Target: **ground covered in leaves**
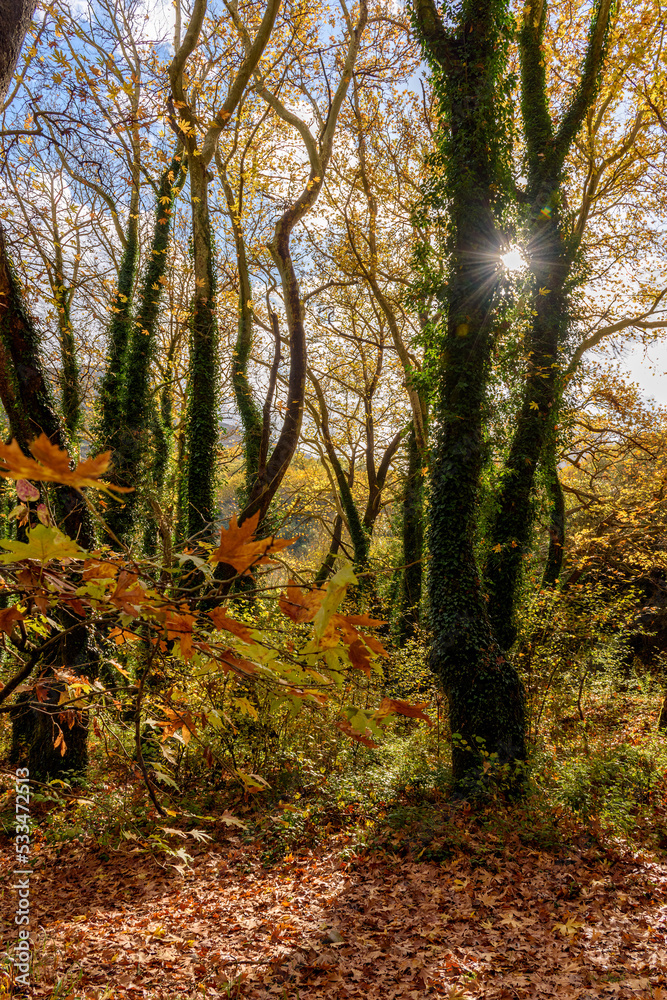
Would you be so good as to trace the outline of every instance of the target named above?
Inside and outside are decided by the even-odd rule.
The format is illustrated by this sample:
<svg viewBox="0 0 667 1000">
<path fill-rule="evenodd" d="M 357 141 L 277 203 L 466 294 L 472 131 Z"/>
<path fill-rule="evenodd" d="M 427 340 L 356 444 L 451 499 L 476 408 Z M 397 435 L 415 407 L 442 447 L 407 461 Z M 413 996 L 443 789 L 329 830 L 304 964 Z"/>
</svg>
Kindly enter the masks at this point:
<svg viewBox="0 0 667 1000">
<path fill-rule="evenodd" d="M 456 822 L 466 836 L 454 852 L 405 844 L 351 853 L 348 833 L 339 834 L 317 849 L 298 852 L 270 869 L 263 864 L 265 852 L 223 832 L 215 843 L 201 846 L 190 867 L 180 871 L 145 854 L 105 850 L 88 841 L 43 847 L 34 858 L 30 913 L 35 934 L 34 997 L 75 998 L 249 998 L 425 998 L 624 997 L 659 998 L 667 996 L 667 863 L 578 837 L 568 847 L 541 850 L 509 835 L 502 843 L 461 813 Z M 1 849 L 3 951 L 15 941 L 12 844 L 5 842 Z"/>
</svg>

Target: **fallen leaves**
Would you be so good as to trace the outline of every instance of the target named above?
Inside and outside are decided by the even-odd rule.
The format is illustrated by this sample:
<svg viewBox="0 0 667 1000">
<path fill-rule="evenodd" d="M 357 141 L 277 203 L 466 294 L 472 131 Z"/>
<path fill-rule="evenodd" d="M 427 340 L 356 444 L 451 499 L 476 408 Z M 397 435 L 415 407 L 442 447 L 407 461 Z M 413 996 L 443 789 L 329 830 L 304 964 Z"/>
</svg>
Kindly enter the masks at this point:
<svg viewBox="0 0 667 1000">
<path fill-rule="evenodd" d="M 155 1000 L 203 995 L 212 999 L 234 995 L 245 1000 L 306 997 L 310 1000 L 420 1000 L 428 996 L 480 1000 L 590 1000 L 665 997 L 667 958 L 666 865 L 632 860 L 612 862 L 576 856 L 568 866 L 557 857 L 522 846 L 479 864 L 480 856 L 457 855 L 444 864 L 368 854 L 342 865 L 340 852 L 346 838 L 289 857 L 278 869 L 266 870 L 256 849 L 238 839 L 225 825 L 222 845 L 187 846 L 195 856 L 183 879 L 175 877 L 144 856 L 119 852 L 103 861 L 95 850 L 73 843 L 43 850 L 31 878 L 31 909 L 41 930 L 37 932 L 34 998 L 53 997 L 57 982 L 74 981 L 77 1000 L 91 1000 L 112 982 L 112 998 Z M 587 897 L 574 904 L 562 902 L 574 868 Z M 493 884 L 496 919 L 483 920 L 479 909 Z M 6 878 L 1 897 L 2 916 L 13 917 L 14 900 Z M 10 872 L 13 858 L 10 845 L 4 850 L 4 867 Z M 171 826 L 162 833 L 183 840 L 183 832 Z M 618 908 L 621 894 L 632 904 L 626 912 Z M 7 919 L 4 943 L 15 934 Z M 586 915 L 596 914 L 596 936 Z M 223 814 L 221 824 L 240 822 Z M 199 841 L 200 830 L 185 834 Z M 576 929 L 562 934 L 557 925 Z"/>
</svg>

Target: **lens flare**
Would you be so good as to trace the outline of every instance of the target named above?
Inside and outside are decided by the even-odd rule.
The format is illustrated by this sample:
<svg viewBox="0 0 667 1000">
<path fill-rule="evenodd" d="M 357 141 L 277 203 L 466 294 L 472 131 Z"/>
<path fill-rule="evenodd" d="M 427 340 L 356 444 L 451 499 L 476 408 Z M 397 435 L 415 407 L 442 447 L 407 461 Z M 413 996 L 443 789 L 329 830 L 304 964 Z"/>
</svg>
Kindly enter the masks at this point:
<svg viewBox="0 0 667 1000">
<path fill-rule="evenodd" d="M 526 266 L 526 260 L 518 249 L 511 249 L 506 253 L 501 255 L 500 259 L 505 268 L 511 272 L 516 272 L 524 270 Z"/>
</svg>

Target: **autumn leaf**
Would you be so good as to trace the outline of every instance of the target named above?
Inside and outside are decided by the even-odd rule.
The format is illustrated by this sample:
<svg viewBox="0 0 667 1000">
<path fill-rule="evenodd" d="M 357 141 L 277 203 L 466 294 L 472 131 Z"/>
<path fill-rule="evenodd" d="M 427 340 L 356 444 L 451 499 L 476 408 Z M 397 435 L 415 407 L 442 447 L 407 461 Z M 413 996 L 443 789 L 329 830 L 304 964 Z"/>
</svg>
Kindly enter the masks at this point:
<svg viewBox="0 0 667 1000">
<path fill-rule="evenodd" d="M 87 561 L 82 573 L 82 579 L 85 581 L 101 579 L 106 580 L 111 580 L 118 572 L 118 566 L 112 561 L 92 559 Z"/>
<path fill-rule="evenodd" d="M 0 633 L 4 633 L 9 635 L 13 632 L 15 623 L 25 619 L 25 615 L 20 612 L 17 608 L 13 607 L 0 611 Z"/>
<path fill-rule="evenodd" d="M 247 626 L 228 616 L 226 608 L 222 606 L 207 612 L 217 630 L 224 630 L 229 632 L 246 642 L 252 643 L 254 641 L 253 636 Z"/>
<path fill-rule="evenodd" d="M 290 578 L 286 591 L 281 594 L 279 600 L 280 611 L 296 623 L 305 623 L 313 620 L 327 594 L 326 589 L 318 588 L 305 592 L 298 586 L 295 580 Z"/>
<path fill-rule="evenodd" d="M 187 608 L 181 608 L 179 612 L 171 610 L 167 612 L 165 619 L 165 628 L 168 640 L 179 640 L 181 654 L 186 661 L 191 659 L 193 651 L 192 645 L 193 635 L 193 628 L 195 621 L 195 617 L 187 612 Z"/>
<path fill-rule="evenodd" d="M 375 713 L 376 718 L 382 718 L 392 714 L 399 714 L 407 717 L 420 719 L 426 722 L 430 725 L 434 725 L 432 721 L 422 710 L 427 706 L 428 702 L 414 705 L 400 699 L 383 698 L 378 708 Z"/>
<path fill-rule="evenodd" d="M 277 539 L 272 536 L 268 538 L 258 540 L 254 539 L 254 533 L 258 525 L 259 512 L 239 526 L 235 514 L 231 519 L 228 528 L 222 528 L 220 544 L 210 555 L 209 560 L 212 564 L 223 563 L 231 566 L 241 575 L 248 574 L 251 567 L 271 562 L 269 555 L 282 550 L 293 543 L 297 539 Z"/>
<path fill-rule="evenodd" d="M 347 736 L 353 739 L 367 747 L 372 748 L 376 748 L 380 745 L 370 737 L 357 731 L 347 719 L 340 719 L 335 722 L 336 727 Z"/>
<path fill-rule="evenodd" d="M 135 633 L 123 628 L 116 626 L 110 631 L 109 636 L 117 645 L 121 645 L 132 642 L 136 642 L 140 640 L 140 636 Z"/>
<path fill-rule="evenodd" d="M 25 455 L 15 439 L 8 445 L 0 444 L 0 477 L 7 479 L 53 482 L 68 485 L 79 491 L 84 487 L 89 487 L 103 491 L 132 492 L 133 488 L 98 482 L 98 478 L 108 470 L 112 452 L 106 452 L 78 463 L 74 469 L 71 468 L 71 460 L 67 451 L 52 443 L 43 432 L 30 446 L 33 458 L 29 458 Z"/>
<path fill-rule="evenodd" d="M 24 502 L 34 501 L 39 499 L 40 495 L 39 490 L 31 483 L 25 479 L 19 479 L 16 483 L 16 491 L 19 499 Z"/>
<path fill-rule="evenodd" d="M 51 560 L 76 559 L 83 558 L 87 553 L 79 545 L 56 528 L 40 524 L 27 533 L 28 541 L 23 542 L 7 539 L 0 540 L 0 546 L 4 549 L 8 550 L 8 554 L 0 556 L 0 563 L 10 563 L 30 559 L 45 563 Z"/>
<path fill-rule="evenodd" d="M 115 588 L 109 599 L 112 604 L 119 608 L 125 613 L 133 617 L 137 617 L 139 610 L 146 602 L 146 595 L 142 588 L 137 584 L 138 576 L 123 570 L 120 574 Z"/>
</svg>

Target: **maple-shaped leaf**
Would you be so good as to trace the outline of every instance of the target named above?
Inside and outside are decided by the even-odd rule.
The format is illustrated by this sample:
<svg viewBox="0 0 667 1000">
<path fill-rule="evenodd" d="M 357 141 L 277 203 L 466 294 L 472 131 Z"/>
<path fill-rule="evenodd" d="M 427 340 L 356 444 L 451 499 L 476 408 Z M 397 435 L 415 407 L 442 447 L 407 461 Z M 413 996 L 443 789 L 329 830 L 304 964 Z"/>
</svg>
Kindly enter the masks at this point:
<svg viewBox="0 0 667 1000">
<path fill-rule="evenodd" d="M 344 615 L 340 613 L 336 613 L 331 616 L 329 624 L 330 630 L 337 631 L 349 646 L 361 639 L 376 655 L 388 657 L 388 653 L 382 644 L 375 637 L 360 633 L 355 625 L 361 623 L 369 628 L 385 624 L 383 620 L 372 619 L 367 616 L 349 615 Z"/>
<path fill-rule="evenodd" d="M 427 722 L 429 725 L 433 725 L 432 720 L 424 713 L 423 709 L 427 706 L 428 702 L 414 705 L 408 702 L 399 699 L 383 698 L 378 708 L 375 713 L 376 718 L 382 718 L 391 714 L 399 714 L 407 717 L 420 719 Z"/>
<path fill-rule="evenodd" d="M 96 580 L 111 580 L 118 572 L 118 567 L 115 563 L 105 560 L 91 559 L 86 562 L 82 574 L 83 581 Z"/>
<path fill-rule="evenodd" d="M 109 638 L 113 639 L 117 645 L 122 645 L 128 643 L 139 641 L 141 637 L 137 634 L 126 629 L 116 626 L 109 632 Z"/>
<path fill-rule="evenodd" d="M 165 620 L 165 627 L 168 640 L 179 640 L 181 654 L 186 661 L 191 660 L 193 649 L 192 650 L 193 628 L 195 621 L 195 617 L 187 612 L 187 606 L 179 611 L 169 610 L 166 615 Z"/>
<path fill-rule="evenodd" d="M 196 733 L 196 723 L 191 713 L 187 709 L 179 710 L 175 710 L 165 705 L 162 709 L 163 713 L 168 716 L 168 720 L 156 720 L 156 725 L 162 729 L 162 742 L 166 741 L 169 737 L 173 736 L 180 730 L 183 743 L 186 745 L 190 742 L 191 736 Z"/>
<path fill-rule="evenodd" d="M 73 540 L 54 527 L 39 524 L 27 533 L 28 541 L 23 542 L 7 539 L 0 540 L 0 547 L 9 551 L 7 555 L 0 555 L 0 563 L 10 563 L 30 559 L 36 560 L 43 563 L 53 560 L 60 560 L 73 558 L 82 559 L 87 553 Z"/>
<path fill-rule="evenodd" d="M 43 432 L 30 446 L 33 458 L 29 458 L 25 455 L 15 439 L 8 445 L 0 444 L 0 477 L 7 479 L 53 482 L 71 486 L 78 491 L 87 486 L 106 492 L 113 490 L 117 492 L 131 492 L 134 488 L 117 486 L 99 482 L 98 478 L 108 470 L 112 452 L 106 452 L 78 463 L 74 469 L 71 468 L 71 460 L 67 451 L 53 444 Z"/>
<path fill-rule="evenodd" d="M 369 654 L 367 649 L 363 642 L 359 639 L 355 639 L 348 647 L 348 654 L 352 665 L 370 677 L 371 673 L 371 663 Z"/>
<path fill-rule="evenodd" d="M 280 595 L 279 602 L 280 611 L 296 623 L 305 623 L 313 620 L 324 600 L 327 593 L 326 589 L 318 588 L 305 592 L 299 587 L 294 579 L 290 579 L 285 592 Z"/>
<path fill-rule="evenodd" d="M 231 566 L 241 575 L 249 574 L 251 567 L 271 562 L 270 554 L 280 551 L 293 543 L 296 539 L 278 539 L 272 536 L 264 539 L 254 539 L 254 533 L 258 525 L 259 513 L 249 518 L 239 526 L 236 515 L 231 518 L 228 528 L 222 528 L 220 544 L 211 554 L 208 560 L 212 563 L 223 563 Z"/>
<path fill-rule="evenodd" d="M 21 621 L 25 619 L 25 615 L 19 612 L 17 608 L 12 607 L 0 611 L 0 633 L 5 633 L 9 635 L 13 632 L 16 622 Z"/>
<path fill-rule="evenodd" d="M 110 602 L 127 614 L 133 617 L 137 617 L 140 607 L 146 603 L 146 595 L 144 591 L 138 584 L 138 575 L 123 570 L 120 574 L 114 590 L 109 598 Z"/>
<path fill-rule="evenodd" d="M 330 629 L 330 619 L 344 598 L 348 586 L 358 582 L 351 565 L 347 563 L 337 571 L 327 584 L 325 596 L 314 617 L 314 635 L 316 640 L 320 641 Z"/>
<path fill-rule="evenodd" d="M 207 613 L 217 630 L 224 630 L 229 632 L 240 638 L 246 642 L 252 643 L 254 640 L 249 628 L 228 615 L 226 608 L 221 606 L 213 609 Z"/>
</svg>

